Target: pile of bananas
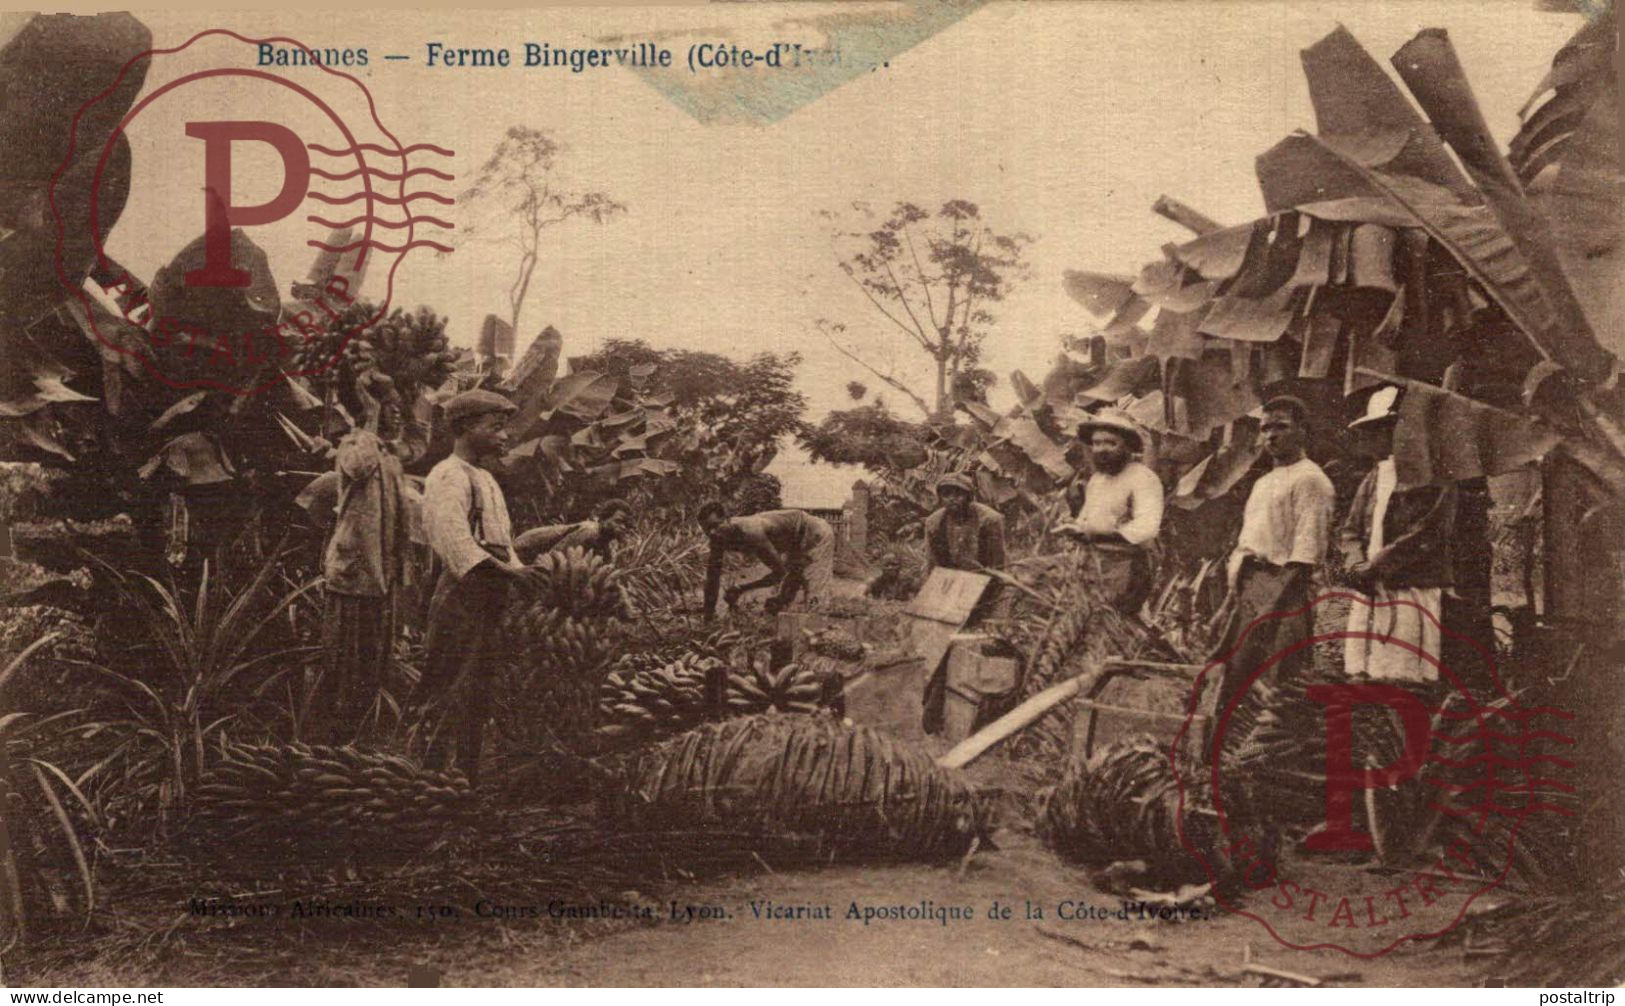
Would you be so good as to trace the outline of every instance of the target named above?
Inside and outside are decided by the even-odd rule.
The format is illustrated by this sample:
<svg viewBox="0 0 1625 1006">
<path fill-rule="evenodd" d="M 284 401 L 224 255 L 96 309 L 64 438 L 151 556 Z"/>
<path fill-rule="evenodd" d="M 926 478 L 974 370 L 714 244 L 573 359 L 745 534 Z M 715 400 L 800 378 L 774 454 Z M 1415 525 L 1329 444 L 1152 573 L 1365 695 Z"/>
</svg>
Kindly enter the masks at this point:
<svg viewBox="0 0 1625 1006">
<path fill-rule="evenodd" d="M 775 711 L 811 714 L 819 711 L 824 688 L 821 678 L 809 668 L 792 662 L 774 671 L 766 660 L 757 660 L 748 666 L 731 668 L 727 678 L 724 704 L 729 711 L 735 713 L 754 713 Z"/>
<path fill-rule="evenodd" d="M 1167 749 L 1147 738 L 1115 743 L 1086 761 L 1076 760 L 1070 764 L 1047 801 L 1038 826 L 1043 840 L 1063 858 L 1099 868 L 1117 861 L 1141 860 L 1147 865 L 1147 880 L 1169 887 L 1208 880 L 1201 861 L 1192 856 L 1186 846 L 1199 850 L 1218 871 L 1219 831 L 1201 780 L 1188 780 L 1183 792 L 1183 818 L 1181 814 L 1181 793 Z"/>
<path fill-rule="evenodd" d="M 725 665 L 720 658 L 689 652 L 672 661 L 651 667 L 646 657 L 626 657 L 621 660 L 605 680 L 599 691 L 597 735 L 607 740 L 638 734 L 650 735 L 689 729 L 707 718 L 707 678 Z"/>
<path fill-rule="evenodd" d="M 238 852 L 243 847 L 276 848 L 308 854 L 340 854 L 385 849 L 396 852 L 422 848 L 448 835 L 473 808 L 474 795 L 462 774 L 429 771 L 399 756 L 353 748 L 303 744 L 251 745 L 236 743 L 225 745 L 222 759 L 204 772 L 195 791 L 190 831 L 200 841 Z"/>
<path fill-rule="evenodd" d="M 537 583 L 525 600 L 535 608 L 543 608 L 563 613 L 577 619 L 631 619 L 632 613 L 627 599 L 618 581 L 617 570 L 600 556 L 579 546 L 566 548 L 541 555 L 532 566 Z"/>
</svg>

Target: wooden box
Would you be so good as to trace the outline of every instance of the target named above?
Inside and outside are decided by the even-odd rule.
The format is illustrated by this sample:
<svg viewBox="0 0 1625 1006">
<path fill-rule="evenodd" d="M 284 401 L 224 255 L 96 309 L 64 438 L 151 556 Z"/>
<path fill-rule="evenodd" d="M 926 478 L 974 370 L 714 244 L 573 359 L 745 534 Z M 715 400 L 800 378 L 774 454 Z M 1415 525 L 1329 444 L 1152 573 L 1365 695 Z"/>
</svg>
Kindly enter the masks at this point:
<svg viewBox="0 0 1625 1006">
<path fill-rule="evenodd" d="M 922 659 L 911 658 L 886 666 L 867 669 L 857 676 L 846 681 L 843 691 L 846 717 L 856 724 L 884 730 L 900 738 L 918 740 L 925 737 L 922 726 L 924 689 L 931 672 Z"/>
<path fill-rule="evenodd" d="M 1166 664 L 1125 661 L 1108 661 L 1105 675 L 1090 694 L 1078 700 L 1072 747 L 1074 757 L 1088 757 L 1118 741 L 1147 736 L 1164 748 L 1170 748 L 1189 718 L 1191 724 L 1181 739 L 1182 758 L 1190 757 L 1190 764 L 1199 764 L 1201 746 L 1211 723 L 1218 692 L 1217 668 L 1204 679 L 1193 711 L 1190 705 L 1203 665 Z"/>
</svg>

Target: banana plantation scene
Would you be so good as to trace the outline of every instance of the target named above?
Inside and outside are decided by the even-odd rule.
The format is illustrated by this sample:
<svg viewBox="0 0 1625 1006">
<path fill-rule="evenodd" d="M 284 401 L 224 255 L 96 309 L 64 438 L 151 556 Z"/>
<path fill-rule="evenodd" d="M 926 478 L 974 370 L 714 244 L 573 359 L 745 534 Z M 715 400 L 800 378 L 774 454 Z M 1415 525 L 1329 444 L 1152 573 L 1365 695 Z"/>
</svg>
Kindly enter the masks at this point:
<svg viewBox="0 0 1625 1006">
<path fill-rule="evenodd" d="M 0 518 L 0 967 L 7 985 L 734 985 L 1347 986 L 1616 985 L 1625 980 L 1625 824 L 1621 604 L 1625 581 L 1625 351 L 1616 18 L 1610 6 L 1552 3 L 1469 6 L 1370 40 L 1329 14 L 1270 71 L 1305 113 L 1232 157 L 1150 157 L 1131 136 L 1088 136 L 1100 170 L 1151 188 L 1111 219 L 1013 210 L 996 187 L 895 174 L 848 192 L 838 169 L 797 197 L 798 251 L 729 209 L 681 225 L 741 233 L 750 254 L 695 253 L 666 281 L 638 234 L 663 228 L 655 181 L 595 172 L 593 125 L 499 101 L 446 165 L 447 245 L 388 272 L 345 225 L 295 254 L 259 243 L 252 223 L 214 229 L 192 195 L 162 233 L 145 232 L 142 186 L 182 154 L 132 139 L 155 82 L 141 56 L 201 31 L 131 14 L 6 16 L 0 23 Z M 1019 185 L 1090 186 L 1088 165 L 1050 164 L 1045 175 L 967 129 L 958 154 Z M 709 269 L 765 304 L 753 330 L 711 323 Z M 995 3 L 941 31 L 998 35 L 997 18 L 1084 18 L 1058 4 L 1013 12 Z M 1123 79 L 1113 100 L 1170 118 L 1185 96 Z M 475 304 L 415 276 L 494 276 Z M 1126 220 L 1152 239 L 1090 258 L 1085 251 Z M 625 303 L 671 297 L 646 329 L 618 324 Z M 1178 186 L 1202 174 L 1243 193 L 1231 206 Z M 906 77 L 907 55 L 827 96 Z M 1503 66 L 1464 41 L 1497 34 L 1520 58 Z M 240 333 L 289 332 L 265 353 L 235 351 Z M 392 64 L 368 79 L 384 112 L 410 102 L 381 83 Z M 200 288 L 224 255 L 246 280 Z M 1086 134 L 1088 115 L 1033 113 Z M 1250 113 L 1207 121 L 1212 143 Z M 578 281 L 562 257 L 604 270 Z"/>
</svg>

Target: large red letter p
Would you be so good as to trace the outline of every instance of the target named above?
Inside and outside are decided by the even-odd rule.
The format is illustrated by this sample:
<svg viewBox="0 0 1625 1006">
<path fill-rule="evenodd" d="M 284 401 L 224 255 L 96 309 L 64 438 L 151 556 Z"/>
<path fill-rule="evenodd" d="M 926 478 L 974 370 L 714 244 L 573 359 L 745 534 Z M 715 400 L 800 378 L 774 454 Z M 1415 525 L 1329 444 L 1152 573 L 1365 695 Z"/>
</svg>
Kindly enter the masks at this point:
<svg viewBox="0 0 1625 1006">
<path fill-rule="evenodd" d="M 184 278 L 187 286 L 246 287 L 252 282 L 249 272 L 234 267 L 231 257 L 231 227 L 267 224 L 282 219 L 294 211 L 305 197 L 310 181 L 309 155 L 298 135 L 285 127 L 269 122 L 236 121 L 188 122 L 185 133 L 205 141 L 205 263 L 202 268 L 188 271 Z M 273 199 L 260 205 L 241 207 L 232 204 L 232 143 L 239 140 L 264 142 L 272 146 L 281 158 L 284 170 L 282 189 Z"/>
<path fill-rule="evenodd" d="M 1307 837 L 1304 847 L 1318 851 L 1363 851 L 1373 849 L 1372 837 L 1353 828 L 1353 798 L 1356 791 L 1390 786 L 1414 777 L 1421 767 L 1431 732 L 1430 714 L 1420 699 L 1401 687 L 1379 684 L 1315 685 L 1306 689 L 1307 698 L 1325 706 L 1326 738 L 1326 826 Z M 1353 764 L 1353 710 L 1359 705 L 1387 705 L 1399 715 L 1403 728 L 1403 752 L 1393 764 L 1375 769 Z"/>
</svg>

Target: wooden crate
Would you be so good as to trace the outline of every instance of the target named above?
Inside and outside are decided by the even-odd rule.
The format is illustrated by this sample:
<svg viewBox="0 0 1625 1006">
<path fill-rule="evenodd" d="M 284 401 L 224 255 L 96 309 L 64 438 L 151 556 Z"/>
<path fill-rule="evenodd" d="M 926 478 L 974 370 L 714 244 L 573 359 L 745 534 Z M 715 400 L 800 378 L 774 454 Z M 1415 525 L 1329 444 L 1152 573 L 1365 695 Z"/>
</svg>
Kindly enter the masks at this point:
<svg viewBox="0 0 1625 1006">
<path fill-rule="evenodd" d="M 1074 725 L 1072 755 L 1086 758 L 1116 742 L 1147 735 L 1161 746 L 1170 747 L 1189 718 L 1190 724 L 1181 741 L 1182 757 L 1192 758 L 1191 764 L 1199 764 L 1201 747 L 1213 718 L 1218 696 L 1217 672 L 1210 673 L 1204 681 L 1193 712 L 1190 705 L 1203 665 L 1109 660 L 1091 693 L 1079 699 Z"/>
<path fill-rule="evenodd" d="M 972 733 L 978 715 L 986 699 L 1009 694 L 1020 685 L 1021 663 L 1017 656 L 991 656 L 983 653 L 983 648 L 993 641 L 991 636 L 962 633 L 952 639 L 946 660 L 946 685 L 943 738 L 955 743 Z"/>
<path fill-rule="evenodd" d="M 845 682 L 843 691 L 846 717 L 856 724 L 884 730 L 900 738 L 918 740 L 925 736 L 922 728 L 924 688 L 931 672 L 922 659 L 911 658 L 882 667 L 868 669 Z"/>
</svg>

